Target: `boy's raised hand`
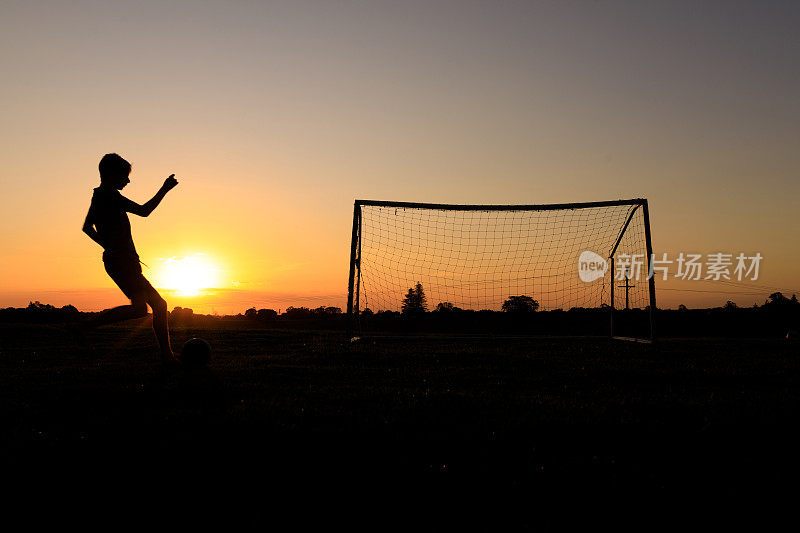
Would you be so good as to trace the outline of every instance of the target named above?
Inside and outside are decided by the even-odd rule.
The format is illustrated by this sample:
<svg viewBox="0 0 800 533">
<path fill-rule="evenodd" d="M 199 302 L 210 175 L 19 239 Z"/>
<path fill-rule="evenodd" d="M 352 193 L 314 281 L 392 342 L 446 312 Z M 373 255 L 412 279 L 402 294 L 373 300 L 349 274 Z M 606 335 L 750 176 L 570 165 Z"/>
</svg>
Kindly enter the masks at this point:
<svg viewBox="0 0 800 533">
<path fill-rule="evenodd" d="M 165 191 L 168 191 L 175 187 L 178 183 L 178 181 L 174 178 L 174 174 L 171 174 L 165 181 L 162 187 Z"/>
</svg>

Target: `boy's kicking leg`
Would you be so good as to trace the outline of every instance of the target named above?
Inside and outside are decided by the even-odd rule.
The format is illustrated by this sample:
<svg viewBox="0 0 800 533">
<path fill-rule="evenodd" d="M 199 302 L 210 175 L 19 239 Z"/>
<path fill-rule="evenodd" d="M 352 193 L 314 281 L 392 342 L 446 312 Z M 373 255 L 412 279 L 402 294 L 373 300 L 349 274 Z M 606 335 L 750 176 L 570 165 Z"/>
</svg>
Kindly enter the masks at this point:
<svg viewBox="0 0 800 533">
<path fill-rule="evenodd" d="M 89 321 L 88 326 L 95 327 L 136 318 L 141 318 L 147 315 L 147 305 L 146 300 L 142 299 L 138 301 L 132 300 L 130 305 L 124 305 L 102 311 L 99 315 Z"/>
<path fill-rule="evenodd" d="M 120 306 L 105 310 L 92 317 L 85 319 L 80 319 L 75 323 L 70 325 L 68 331 L 74 341 L 83 346 L 93 349 L 87 345 L 87 335 L 90 330 L 100 326 L 143 317 L 147 316 L 147 304 L 145 299 L 139 299 L 139 301 L 131 300 L 131 304 Z"/>
</svg>

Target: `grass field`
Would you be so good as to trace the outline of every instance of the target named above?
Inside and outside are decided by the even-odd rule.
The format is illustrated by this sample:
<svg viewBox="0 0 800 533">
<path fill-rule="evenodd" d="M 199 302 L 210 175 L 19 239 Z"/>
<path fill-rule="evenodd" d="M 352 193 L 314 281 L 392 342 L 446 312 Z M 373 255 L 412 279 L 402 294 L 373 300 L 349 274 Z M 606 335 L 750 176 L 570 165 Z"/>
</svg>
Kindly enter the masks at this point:
<svg viewBox="0 0 800 533">
<path fill-rule="evenodd" d="M 337 490 L 355 480 L 376 491 L 408 487 L 427 494 L 452 491 L 525 494 L 732 494 L 788 490 L 800 473 L 795 432 L 800 396 L 798 345 L 774 340 L 668 339 L 651 346 L 604 340 L 550 339 L 475 341 L 418 340 L 347 343 L 339 332 L 260 329 L 241 321 L 221 322 L 212 329 L 177 327 L 172 332 L 175 347 L 193 335 L 208 339 L 215 351 L 209 368 L 192 374 L 161 369 L 148 319 L 94 330 L 85 341 L 76 342 L 61 325 L 2 324 L 0 352 L 3 470 L 31 479 L 100 477 L 107 480 L 148 478 L 165 472 L 185 480 L 196 477 L 233 487 L 247 486 L 249 492 L 270 486 L 288 490 Z"/>
</svg>

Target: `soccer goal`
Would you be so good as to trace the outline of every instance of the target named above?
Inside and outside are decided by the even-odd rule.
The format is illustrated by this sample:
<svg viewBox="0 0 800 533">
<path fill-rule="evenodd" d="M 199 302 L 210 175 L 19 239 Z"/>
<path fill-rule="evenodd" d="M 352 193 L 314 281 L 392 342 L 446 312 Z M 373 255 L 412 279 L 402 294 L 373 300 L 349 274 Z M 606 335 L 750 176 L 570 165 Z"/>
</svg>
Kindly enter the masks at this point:
<svg viewBox="0 0 800 533">
<path fill-rule="evenodd" d="M 610 336 L 651 341 L 654 336 L 653 317 L 656 303 L 648 203 L 646 199 L 541 205 L 455 205 L 363 200 L 356 200 L 354 207 L 348 285 L 348 322 L 351 335 L 414 333 Z"/>
</svg>

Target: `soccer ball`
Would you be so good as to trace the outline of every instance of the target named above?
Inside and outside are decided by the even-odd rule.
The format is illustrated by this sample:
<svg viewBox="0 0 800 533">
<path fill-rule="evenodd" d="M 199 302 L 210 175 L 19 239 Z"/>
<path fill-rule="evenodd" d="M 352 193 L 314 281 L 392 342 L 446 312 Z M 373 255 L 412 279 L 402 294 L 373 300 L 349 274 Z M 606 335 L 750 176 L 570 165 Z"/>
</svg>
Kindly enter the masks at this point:
<svg viewBox="0 0 800 533">
<path fill-rule="evenodd" d="M 209 343 L 203 339 L 194 337 L 190 339 L 184 344 L 181 355 L 181 362 L 186 366 L 192 368 L 198 368 L 204 366 L 209 362 L 211 355 L 211 347 Z"/>
</svg>

